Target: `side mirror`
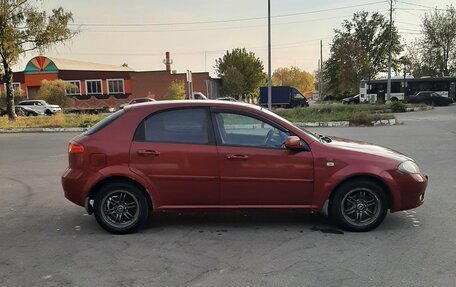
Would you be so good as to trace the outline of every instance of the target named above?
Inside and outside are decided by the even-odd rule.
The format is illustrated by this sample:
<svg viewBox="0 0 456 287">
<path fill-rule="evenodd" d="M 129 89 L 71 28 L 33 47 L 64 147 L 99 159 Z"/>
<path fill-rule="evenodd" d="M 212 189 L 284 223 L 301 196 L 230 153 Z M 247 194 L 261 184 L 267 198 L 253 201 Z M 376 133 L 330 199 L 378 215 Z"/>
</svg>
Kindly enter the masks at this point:
<svg viewBox="0 0 456 287">
<path fill-rule="evenodd" d="M 285 142 L 285 147 L 288 149 L 294 150 L 298 150 L 301 149 L 301 141 L 299 137 L 295 136 L 288 136 Z"/>
</svg>

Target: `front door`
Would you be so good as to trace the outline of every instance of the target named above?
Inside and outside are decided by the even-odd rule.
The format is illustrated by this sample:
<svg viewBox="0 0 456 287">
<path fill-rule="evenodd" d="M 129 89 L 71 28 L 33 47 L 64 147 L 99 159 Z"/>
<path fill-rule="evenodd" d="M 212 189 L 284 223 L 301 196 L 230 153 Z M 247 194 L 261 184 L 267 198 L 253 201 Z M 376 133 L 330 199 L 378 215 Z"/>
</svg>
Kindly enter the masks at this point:
<svg viewBox="0 0 456 287">
<path fill-rule="evenodd" d="M 130 153 L 130 167 L 133 171 L 141 173 L 147 177 L 158 193 L 155 203 L 162 207 L 174 207 L 206 205 L 215 205 L 219 204 L 220 195 L 217 153 L 208 109 L 201 108 L 193 109 L 178 109 L 161 112 L 147 117 L 139 127 L 131 146 Z"/>
<path fill-rule="evenodd" d="M 214 112 L 213 118 L 216 123 L 216 128 L 219 158 L 221 189 L 221 204 L 227 205 L 266 206 L 298 206 L 311 205 L 313 193 L 313 158 L 310 151 L 294 151 L 286 149 L 283 144 L 290 133 L 285 129 L 252 115 L 226 111 Z"/>
</svg>

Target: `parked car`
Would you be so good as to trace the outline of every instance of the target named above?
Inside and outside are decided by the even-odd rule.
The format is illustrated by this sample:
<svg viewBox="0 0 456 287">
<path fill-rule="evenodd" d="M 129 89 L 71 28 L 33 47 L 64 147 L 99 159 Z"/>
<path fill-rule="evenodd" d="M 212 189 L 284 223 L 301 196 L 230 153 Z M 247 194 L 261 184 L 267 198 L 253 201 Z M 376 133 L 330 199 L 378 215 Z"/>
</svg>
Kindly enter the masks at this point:
<svg viewBox="0 0 456 287">
<path fill-rule="evenodd" d="M 193 92 L 193 99 L 198 100 L 208 100 L 208 99 L 203 93 L 199 92 Z"/>
<path fill-rule="evenodd" d="M 25 106 L 15 106 L 15 111 L 17 115 L 24 116 L 33 116 L 44 115 L 44 112 L 39 112 L 30 108 L 31 107 Z"/>
<path fill-rule="evenodd" d="M 368 231 L 378 226 L 384 219 L 388 210 L 394 212 L 415 208 L 423 204 L 427 179 L 411 158 L 390 149 L 366 143 L 319 135 L 298 128 L 286 120 L 267 110 L 250 104 L 221 101 L 165 101 L 152 104 L 131 105 L 107 117 L 82 134 L 69 141 L 69 165 L 62 175 L 62 183 L 65 197 L 77 205 L 84 206 L 89 214 L 94 213 L 97 222 L 106 230 L 113 233 L 127 233 L 135 231 L 143 225 L 151 212 L 194 210 L 231 209 L 300 209 L 328 214 L 337 223 L 350 231 Z"/>
<path fill-rule="evenodd" d="M 359 104 L 360 102 L 360 96 L 358 93 L 358 95 L 350 97 L 347 97 L 342 100 L 342 103 L 345 104 Z"/>
<path fill-rule="evenodd" d="M 25 106 L 16 106 L 14 107 L 16 115 L 21 116 L 33 116 L 44 115 L 44 113 L 40 113 L 29 108 Z M 0 108 L 0 116 L 7 115 L 7 111 L 6 109 Z"/>
<path fill-rule="evenodd" d="M 445 106 L 449 105 L 453 103 L 453 99 L 452 99 L 448 97 L 444 97 L 440 95 L 435 92 L 427 91 L 422 91 L 417 93 L 413 96 L 411 97 L 406 101 L 409 103 L 423 103 L 429 105 L 441 106 Z"/>
<path fill-rule="evenodd" d="M 22 101 L 18 103 L 18 106 L 25 107 L 37 112 L 37 113 L 42 114 L 51 115 L 61 111 L 61 110 L 60 106 L 56 105 L 52 105 L 43 100 L 25 100 L 27 101 Z"/>
<path fill-rule="evenodd" d="M 129 102 L 121 105 L 120 104 L 119 109 L 123 109 L 125 106 L 135 104 L 149 102 L 154 102 L 157 100 L 150 98 L 136 98 L 134 99 L 133 99 Z"/>
<path fill-rule="evenodd" d="M 297 89 L 289 86 L 275 86 L 271 88 L 271 103 L 272 107 L 281 108 L 307 107 L 309 105 L 306 97 L 301 94 Z M 260 91 L 259 104 L 267 108 L 269 99 L 268 98 L 268 87 L 260 87 Z"/>
</svg>

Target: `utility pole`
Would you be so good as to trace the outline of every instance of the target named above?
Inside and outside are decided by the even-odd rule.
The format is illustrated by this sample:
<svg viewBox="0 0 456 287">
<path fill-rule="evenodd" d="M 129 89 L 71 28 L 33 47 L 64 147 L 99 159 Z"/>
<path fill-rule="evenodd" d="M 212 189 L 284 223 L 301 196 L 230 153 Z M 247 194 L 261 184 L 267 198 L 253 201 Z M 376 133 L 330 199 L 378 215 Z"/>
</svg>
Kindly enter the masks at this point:
<svg viewBox="0 0 456 287">
<path fill-rule="evenodd" d="M 319 70 L 319 96 L 320 100 L 323 99 L 323 80 L 322 82 L 323 74 L 323 67 L 322 50 L 322 40 L 320 40 L 320 53 Z"/>
<path fill-rule="evenodd" d="M 392 56 L 392 26 L 393 6 L 393 0 L 389 0 L 390 4 L 390 13 L 389 32 L 389 52 L 388 67 L 388 71 L 387 90 L 387 98 L 384 100 L 389 100 L 391 97 L 391 76 Z"/>
<path fill-rule="evenodd" d="M 270 5 L 270 0 L 268 0 L 268 109 L 271 110 L 272 110 L 272 97 L 271 78 L 271 24 Z"/>
</svg>

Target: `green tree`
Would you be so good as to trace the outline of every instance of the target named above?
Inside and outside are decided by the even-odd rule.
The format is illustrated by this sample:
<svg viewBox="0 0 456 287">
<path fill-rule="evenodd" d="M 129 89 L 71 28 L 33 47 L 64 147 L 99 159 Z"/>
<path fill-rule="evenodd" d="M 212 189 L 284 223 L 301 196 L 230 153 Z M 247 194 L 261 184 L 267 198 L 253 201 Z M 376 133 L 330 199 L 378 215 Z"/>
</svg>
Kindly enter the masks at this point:
<svg viewBox="0 0 456 287">
<path fill-rule="evenodd" d="M 62 42 L 72 37 L 76 33 L 68 28 L 69 21 L 73 21 L 71 12 L 67 12 L 61 7 L 57 9 L 53 9 L 50 15 L 43 11 L 39 11 L 36 4 L 31 4 L 32 1 L 22 0 L 0 0 L 0 50 L 1 66 L 3 74 L 3 82 L 6 83 L 7 112 L 10 121 L 14 121 L 16 117 L 13 106 L 14 100 L 12 72 L 12 66 L 16 64 L 21 54 L 38 49 L 42 51 L 50 47 L 55 43 Z"/>
<path fill-rule="evenodd" d="M 185 99 L 186 95 L 185 90 L 185 85 L 184 81 L 182 81 L 174 80 L 168 88 L 167 93 L 167 98 L 171 100 L 181 100 Z"/>
<path fill-rule="evenodd" d="M 310 73 L 300 69 L 297 67 L 293 67 L 289 68 L 283 67 L 285 68 L 279 68 L 275 70 L 272 76 L 272 84 L 276 86 L 292 86 L 296 88 L 303 93 L 310 91 L 313 91 L 314 87 L 314 76 Z"/>
<path fill-rule="evenodd" d="M 47 102 L 51 104 L 56 104 L 63 108 L 66 107 L 69 101 L 69 97 L 66 95 L 65 90 L 75 89 L 75 86 L 62 80 L 52 80 L 54 81 L 42 80 L 41 83 L 40 88 L 37 94 L 36 98 L 41 100 L 45 100 Z"/>
<path fill-rule="evenodd" d="M 261 60 L 255 56 L 254 52 L 247 52 L 245 48 L 237 48 L 227 52 L 223 57 L 216 60 L 216 71 L 221 80 L 221 93 L 226 96 L 231 96 L 238 99 L 241 96 L 252 95 L 256 95 L 261 83 L 264 81 L 263 64 Z"/>
<path fill-rule="evenodd" d="M 448 76 L 456 74 L 456 10 L 451 4 L 445 11 L 437 10 L 425 14 L 422 24 L 423 36 L 420 42 L 422 47 L 421 56 L 422 65 L 428 74 L 428 76 Z"/>
<path fill-rule="evenodd" d="M 352 94 L 357 92 L 360 80 L 374 78 L 381 72 L 386 72 L 388 65 L 389 39 L 389 21 L 381 14 L 377 12 L 370 14 L 364 11 L 354 13 L 353 19 L 343 21 L 340 29 L 335 29 L 335 35 L 332 42 L 330 58 L 325 62 L 323 73 L 326 90 L 335 95 L 340 95 L 344 93 L 348 93 Z M 396 27 L 393 26 L 392 35 L 392 41 L 393 69 L 400 70 L 400 64 L 398 57 L 402 50 L 400 39 Z"/>
</svg>

